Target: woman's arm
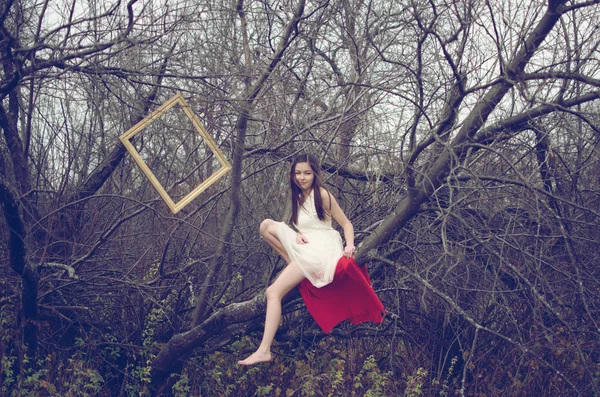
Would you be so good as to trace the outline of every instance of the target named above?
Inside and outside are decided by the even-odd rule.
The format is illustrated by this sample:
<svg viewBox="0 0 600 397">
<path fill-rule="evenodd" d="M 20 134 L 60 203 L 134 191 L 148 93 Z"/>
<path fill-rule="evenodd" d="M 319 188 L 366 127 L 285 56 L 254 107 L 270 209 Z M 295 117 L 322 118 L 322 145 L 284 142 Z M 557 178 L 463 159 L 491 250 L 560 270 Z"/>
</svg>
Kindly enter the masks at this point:
<svg viewBox="0 0 600 397">
<path fill-rule="evenodd" d="M 344 249 L 344 256 L 350 257 L 353 256 L 355 250 L 354 241 L 354 229 L 352 224 L 346 216 L 336 200 L 326 189 L 322 188 L 321 193 L 322 200 L 324 207 L 332 217 L 342 228 L 344 232 L 344 238 L 347 246 Z"/>
</svg>

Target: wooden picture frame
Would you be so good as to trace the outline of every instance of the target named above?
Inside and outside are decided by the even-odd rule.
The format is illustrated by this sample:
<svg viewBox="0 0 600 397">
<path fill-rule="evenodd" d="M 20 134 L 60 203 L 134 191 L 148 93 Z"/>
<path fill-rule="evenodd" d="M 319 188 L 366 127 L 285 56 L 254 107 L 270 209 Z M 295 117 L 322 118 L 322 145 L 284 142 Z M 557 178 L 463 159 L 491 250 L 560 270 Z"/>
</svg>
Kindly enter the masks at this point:
<svg viewBox="0 0 600 397">
<path fill-rule="evenodd" d="M 228 172 L 230 171 L 232 167 L 213 139 L 189 106 L 181 93 L 177 93 L 158 108 L 120 136 L 119 138 L 130 154 L 173 213 L 174 215 L 190 203 L 196 197 Z M 221 165 L 221 168 L 216 171 L 209 177 L 189 193 L 182 198 L 179 202 L 175 203 L 155 176 L 131 142 L 130 139 L 140 132 L 158 118 L 176 105 L 180 105 L 185 114 L 190 120 L 196 130 L 213 153 Z"/>
</svg>

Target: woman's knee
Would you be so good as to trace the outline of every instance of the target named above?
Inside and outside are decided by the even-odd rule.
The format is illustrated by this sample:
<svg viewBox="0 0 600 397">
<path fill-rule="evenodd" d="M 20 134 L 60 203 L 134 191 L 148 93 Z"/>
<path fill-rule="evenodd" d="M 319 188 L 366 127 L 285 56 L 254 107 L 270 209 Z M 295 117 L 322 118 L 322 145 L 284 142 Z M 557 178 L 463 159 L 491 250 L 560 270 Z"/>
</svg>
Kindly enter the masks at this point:
<svg viewBox="0 0 600 397">
<path fill-rule="evenodd" d="M 282 296 L 281 291 L 277 288 L 272 285 L 266 288 L 265 295 L 267 300 L 281 300 Z"/>
<path fill-rule="evenodd" d="M 272 226 L 273 224 L 274 226 L 274 221 L 271 219 L 266 219 L 262 221 L 260 225 L 260 234 L 264 236 Z"/>
</svg>

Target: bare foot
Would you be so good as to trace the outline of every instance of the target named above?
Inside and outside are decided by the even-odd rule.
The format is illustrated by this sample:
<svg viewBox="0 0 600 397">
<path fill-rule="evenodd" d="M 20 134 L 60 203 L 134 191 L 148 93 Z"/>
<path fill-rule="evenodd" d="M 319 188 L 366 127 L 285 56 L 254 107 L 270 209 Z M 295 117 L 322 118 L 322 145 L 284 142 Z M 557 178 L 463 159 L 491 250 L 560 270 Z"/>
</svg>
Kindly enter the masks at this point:
<svg viewBox="0 0 600 397">
<path fill-rule="evenodd" d="M 269 351 L 265 353 L 257 351 L 245 359 L 240 361 L 238 361 L 238 365 L 248 366 L 256 364 L 262 362 L 268 362 L 272 360 L 272 356 L 270 352 L 271 351 Z"/>
</svg>

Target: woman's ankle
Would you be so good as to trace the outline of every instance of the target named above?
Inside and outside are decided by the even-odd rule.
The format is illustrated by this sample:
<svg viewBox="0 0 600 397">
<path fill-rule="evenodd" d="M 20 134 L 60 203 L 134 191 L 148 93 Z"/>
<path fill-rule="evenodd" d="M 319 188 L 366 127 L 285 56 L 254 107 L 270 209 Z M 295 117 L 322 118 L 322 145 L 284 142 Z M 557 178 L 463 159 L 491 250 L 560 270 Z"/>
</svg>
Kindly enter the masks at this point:
<svg viewBox="0 0 600 397">
<path fill-rule="evenodd" d="M 270 354 L 271 348 L 270 350 L 270 346 L 264 346 L 261 345 L 257 348 L 256 352 L 262 354 Z"/>
</svg>

